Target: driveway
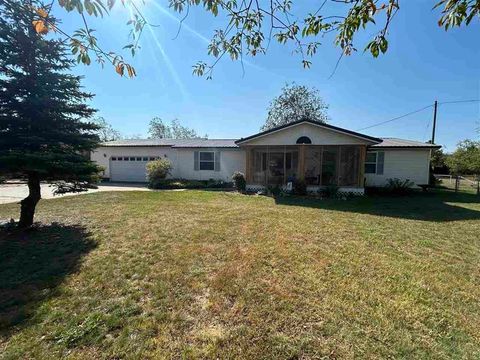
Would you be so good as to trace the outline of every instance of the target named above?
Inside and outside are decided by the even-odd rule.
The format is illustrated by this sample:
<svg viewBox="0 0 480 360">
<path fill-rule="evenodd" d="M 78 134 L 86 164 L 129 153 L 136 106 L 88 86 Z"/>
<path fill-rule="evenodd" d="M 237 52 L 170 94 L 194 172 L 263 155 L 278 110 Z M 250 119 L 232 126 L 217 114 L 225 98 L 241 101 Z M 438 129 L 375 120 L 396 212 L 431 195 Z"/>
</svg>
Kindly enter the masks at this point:
<svg viewBox="0 0 480 360">
<path fill-rule="evenodd" d="M 53 188 L 48 184 L 41 184 L 41 194 L 43 199 L 56 198 L 64 196 L 73 196 L 96 192 L 109 191 L 150 191 L 145 184 L 135 184 L 113 183 L 103 183 L 98 185 L 98 189 L 90 189 L 85 192 L 65 194 L 53 196 Z M 28 195 L 28 188 L 26 184 L 22 183 L 9 182 L 5 184 L 0 184 L 0 204 L 19 202 Z"/>
</svg>

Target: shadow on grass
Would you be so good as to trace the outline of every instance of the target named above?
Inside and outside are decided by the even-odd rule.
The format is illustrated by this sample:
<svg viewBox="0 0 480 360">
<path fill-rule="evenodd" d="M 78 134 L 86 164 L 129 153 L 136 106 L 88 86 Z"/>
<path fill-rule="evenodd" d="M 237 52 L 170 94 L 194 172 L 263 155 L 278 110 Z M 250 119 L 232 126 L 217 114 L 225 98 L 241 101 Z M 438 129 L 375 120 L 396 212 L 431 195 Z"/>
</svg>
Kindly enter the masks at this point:
<svg viewBox="0 0 480 360">
<path fill-rule="evenodd" d="M 0 333 L 7 333 L 12 330 L 14 326 L 20 325 L 26 320 L 30 318 L 37 307 L 45 300 L 55 295 L 58 287 L 66 276 L 77 271 L 83 256 L 96 247 L 96 244 L 82 226 L 65 226 L 57 224 L 43 226 L 19 233 L 10 233 L 0 230 Z"/>
<path fill-rule="evenodd" d="M 450 191 L 440 190 L 435 190 L 427 193 L 416 193 L 409 195 L 400 197 L 388 196 L 368 196 L 351 199 L 346 201 L 338 200 L 322 200 L 313 198 L 281 197 L 276 198 L 276 203 L 282 205 L 301 206 L 322 209 L 366 214 L 416 220 L 444 222 L 442 221 L 476 220 L 480 219 L 480 210 L 469 209 L 467 204 L 480 204 L 480 197 L 474 194 L 468 193 L 455 193 Z M 466 204 L 467 207 L 459 206 L 459 204 Z"/>
</svg>

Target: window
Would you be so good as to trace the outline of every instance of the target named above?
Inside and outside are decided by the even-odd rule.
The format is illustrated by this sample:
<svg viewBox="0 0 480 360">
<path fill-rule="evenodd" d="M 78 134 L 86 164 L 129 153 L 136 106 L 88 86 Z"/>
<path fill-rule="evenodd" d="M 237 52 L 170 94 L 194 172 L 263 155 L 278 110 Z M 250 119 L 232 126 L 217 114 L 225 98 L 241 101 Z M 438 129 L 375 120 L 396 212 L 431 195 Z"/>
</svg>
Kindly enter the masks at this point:
<svg viewBox="0 0 480 360">
<path fill-rule="evenodd" d="M 111 159 L 112 161 L 116 161 L 118 159 L 116 157 L 112 157 Z"/>
<path fill-rule="evenodd" d="M 366 156 L 365 167 L 365 173 L 368 174 L 374 174 L 376 173 L 377 157 L 377 152 L 367 152 Z"/>
<path fill-rule="evenodd" d="M 143 161 L 147 161 L 150 159 L 147 157 L 143 157 Z"/>
<path fill-rule="evenodd" d="M 135 157 L 130 157 L 130 161 L 135 161 Z"/>
<path fill-rule="evenodd" d="M 377 152 L 367 152 L 366 156 L 365 167 L 365 173 L 368 174 L 372 174 L 383 175 L 384 171 L 384 164 L 385 154 L 382 150 Z"/>
<path fill-rule="evenodd" d="M 312 142 L 310 138 L 306 136 L 302 136 L 297 139 L 296 144 L 312 144 Z"/>
<path fill-rule="evenodd" d="M 150 157 L 149 159 L 150 161 L 154 161 L 155 159 L 155 157 Z"/>
<path fill-rule="evenodd" d="M 137 161 L 142 161 L 142 158 L 141 157 L 137 157 L 136 160 Z"/>
<path fill-rule="evenodd" d="M 199 155 L 199 169 L 202 170 L 214 170 L 215 168 L 215 156 L 214 152 L 200 152 Z"/>
<path fill-rule="evenodd" d="M 123 157 L 124 162 L 125 161 L 129 161 L 129 157 Z"/>
</svg>

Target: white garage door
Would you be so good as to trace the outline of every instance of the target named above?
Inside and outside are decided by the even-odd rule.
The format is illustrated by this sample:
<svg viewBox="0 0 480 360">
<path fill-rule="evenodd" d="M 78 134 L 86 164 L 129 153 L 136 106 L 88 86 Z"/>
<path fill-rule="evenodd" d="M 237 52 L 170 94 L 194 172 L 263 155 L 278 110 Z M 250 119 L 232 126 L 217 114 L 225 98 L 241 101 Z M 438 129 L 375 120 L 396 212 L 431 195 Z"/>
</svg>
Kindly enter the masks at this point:
<svg viewBox="0 0 480 360">
<path fill-rule="evenodd" d="M 146 166 L 147 162 L 156 159 L 151 157 L 125 156 L 118 157 L 112 157 L 110 160 L 110 175 L 111 181 L 124 182 L 146 182 Z"/>
</svg>

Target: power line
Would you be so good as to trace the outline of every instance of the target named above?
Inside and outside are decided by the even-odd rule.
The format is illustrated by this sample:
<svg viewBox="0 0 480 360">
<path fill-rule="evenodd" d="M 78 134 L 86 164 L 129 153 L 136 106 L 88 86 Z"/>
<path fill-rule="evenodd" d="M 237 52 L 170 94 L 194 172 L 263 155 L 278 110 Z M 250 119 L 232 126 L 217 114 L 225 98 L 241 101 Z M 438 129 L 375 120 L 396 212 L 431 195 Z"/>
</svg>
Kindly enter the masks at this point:
<svg viewBox="0 0 480 360">
<path fill-rule="evenodd" d="M 453 101 L 441 102 L 437 103 L 440 105 L 447 104 L 466 103 L 475 102 L 480 102 L 480 99 L 473 99 L 471 100 L 465 100 Z"/>
<path fill-rule="evenodd" d="M 408 113 L 391 119 L 378 123 L 371 125 L 357 130 L 355 131 L 360 131 L 368 129 L 374 127 L 378 126 L 391 122 L 395 121 L 414 114 L 420 112 L 429 108 L 433 107 L 433 105 L 429 105 L 424 107 L 413 111 Z"/>
<path fill-rule="evenodd" d="M 357 130 L 355 131 L 362 131 L 368 129 L 388 123 L 398 120 L 417 113 L 432 107 L 435 106 L 432 104 L 405 114 L 391 119 L 374 124 Z M 463 100 L 453 101 L 439 102 L 438 105 L 465 103 L 467 103 L 480 102 L 480 99 L 472 99 L 468 100 Z"/>
</svg>

